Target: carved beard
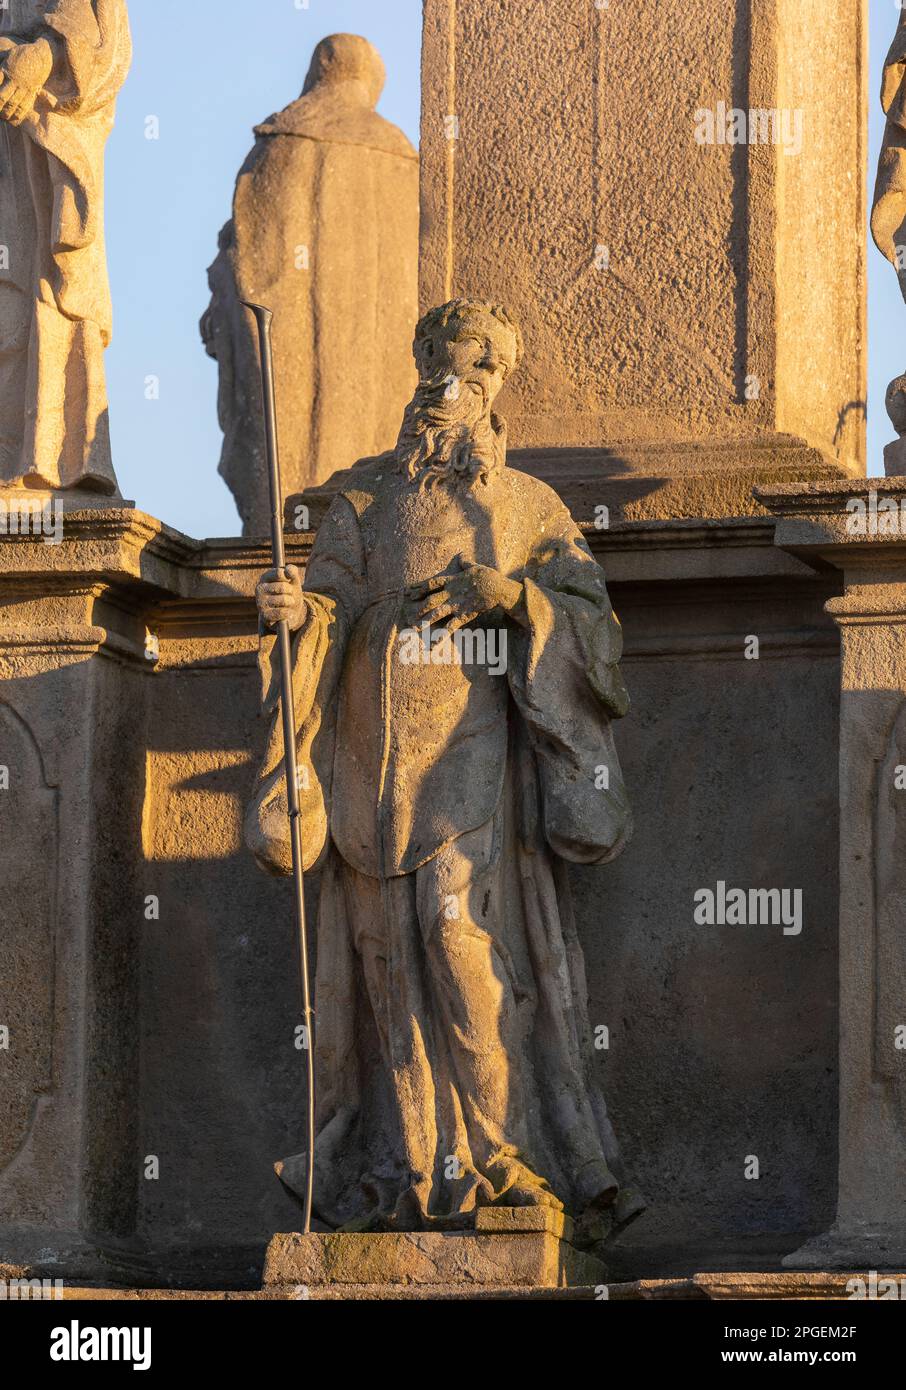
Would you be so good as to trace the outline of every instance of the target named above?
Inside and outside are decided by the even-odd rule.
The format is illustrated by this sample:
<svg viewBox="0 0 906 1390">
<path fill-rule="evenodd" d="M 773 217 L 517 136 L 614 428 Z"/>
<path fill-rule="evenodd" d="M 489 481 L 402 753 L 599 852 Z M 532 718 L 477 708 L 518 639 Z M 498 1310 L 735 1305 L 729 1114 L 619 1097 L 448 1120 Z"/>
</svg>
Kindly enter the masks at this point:
<svg viewBox="0 0 906 1390">
<path fill-rule="evenodd" d="M 482 383 L 458 382 L 458 390 L 451 390 L 450 374 L 434 376 L 420 382 L 412 400 L 406 409 L 396 449 L 397 467 L 411 482 L 417 478 L 427 487 L 439 481 L 470 487 L 477 481 L 487 483 L 489 475 L 505 465 L 505 425 L 491 413 Z"/>
</svg>

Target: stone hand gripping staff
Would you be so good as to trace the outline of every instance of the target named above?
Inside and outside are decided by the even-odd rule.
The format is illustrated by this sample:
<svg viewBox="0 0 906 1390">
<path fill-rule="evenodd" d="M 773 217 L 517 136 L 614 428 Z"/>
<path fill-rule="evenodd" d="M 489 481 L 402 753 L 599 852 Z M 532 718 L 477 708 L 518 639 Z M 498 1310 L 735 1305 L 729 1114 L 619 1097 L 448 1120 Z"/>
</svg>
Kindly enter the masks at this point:
<svg viewBox="0 0 906 1390">
<path fill-rule="evenodd" d="M 304 1199 L 303 1233 L 309 1233 L 312 1212 L 315 1108 L 314 1085 L 314 1047 L 304 891 L 304 883 L 296 744 L 296 726 L 293 694 L 291 641 L 288 621 L 282 618 L 277 625 L 281 679 L 281 710 L 287 777 L 287 791 L 295 898 L 295 917 L 298 941 L 303 1014 L 306 1034 L 307 1080 L 307 1172 Z M 280 468 L 271 335 L 272 311 L 264 306 L 246 303 L 245 307 L 254 315 L 259 337 L 270 500 L 273 567 L 282 577 L 285 569 L 285 553 L 283 533 L 283 501 Z"/>
</svg>

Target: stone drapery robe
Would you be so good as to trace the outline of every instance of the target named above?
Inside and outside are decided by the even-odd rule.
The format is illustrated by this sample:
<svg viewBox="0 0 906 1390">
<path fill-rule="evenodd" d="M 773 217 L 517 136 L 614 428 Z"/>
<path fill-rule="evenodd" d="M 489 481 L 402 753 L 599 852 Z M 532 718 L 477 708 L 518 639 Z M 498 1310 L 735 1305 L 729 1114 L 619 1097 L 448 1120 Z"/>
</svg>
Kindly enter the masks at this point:
<svg viewBox="0 0 906 1390">
<path fill-rule="evenodd" d="M 906 11 L 901 11 L 898 27 L 884 64 L 881 95 L 881 103 L 887 119 L 877 172 L 871 217 L 871 229 L 876 245 L 897 269 L 901 290 L 906 300 L 906 252 L 897 249 L 906 246 Z"/>
<path fill-rule="evenodd" d="M 218 415 L 224 438 L 219 470 L 233 494 L 247 535 L 267 535 L 270 517 L 256 330 L 241 301 L 264 303 L 274 311 L 273 333 L 282 475 L 289 494 L 321 482 L 353 460 L 388 447 L 395 439 L 402 410 L 416 382 L 411 353 L 411 326 L 418 314 L 419 156 L 401 131 L 355 98 L 357 83 L 318 87 L 255 128 L 256 142 L 237 178 L 232 217 L 220 234 L 218 256 L 208 270 L 213 299 L 201 325 L 207 351 L 218 361 Z"/>
<path fill-rule="evenodd" d="M 404 1229 L 471 1223 L 476 1203 L 511 1204 L 513 1186 L 552 1195 L 575 1215 L 613 1200 L 620 1172 L 615 1140 L 596 1080 L 582 955 L 570 907 L 565 861 L 599 865 L 618 855 L 630 834 L 630 812 L 610 728 L 629 704 L 618 668 L 622 636 L 599 568 L 565 508 L 545 484 L 505 467 L 462 488 L 406 480 L 390 454 L 355 466 L 319 531 L 305 578 L 307 616 L 293 641 L 305 867 L 322 869 L 314 998 L 318 1095 L 315 1212 L 330 1225 L 381 1220 Z M 509 623 L 507 672 L 496 675 L 482 665 L 408 664 L 400 659 L 402 589 L 454 565 L 459 555 L 524 581 L 528 627 Z M 291 871 L 281 731 L 276 718 L 245 827 L 247 842 L 266 868 Z M 273 637 L 264 634 L 261 653 L 265 709 L 276 711 L 280 677 Z M 304 1154 L 283 1163 L 282 1180 L 298 1192 L 304 1178 Z"/>
<path fill-rule="evenodd" d="M 112 318 L 103 224 L 103 165 L 105 144 L 113 123 L 115 100 L 132 60 L 126 0 L 13 0 L 0 25 L 0 58 L 15 43 L 46 37 L 55 52 L 55 66 L 34 110 L 17 129 L 0 120 L 0 242 L 9 249 L 9 269 L 0 272 L 0 483 L 48 488 L 82 487 L 111 494 L 117 490 L 111 458 L 103 353 L 111 338 Z"/>
</svg>

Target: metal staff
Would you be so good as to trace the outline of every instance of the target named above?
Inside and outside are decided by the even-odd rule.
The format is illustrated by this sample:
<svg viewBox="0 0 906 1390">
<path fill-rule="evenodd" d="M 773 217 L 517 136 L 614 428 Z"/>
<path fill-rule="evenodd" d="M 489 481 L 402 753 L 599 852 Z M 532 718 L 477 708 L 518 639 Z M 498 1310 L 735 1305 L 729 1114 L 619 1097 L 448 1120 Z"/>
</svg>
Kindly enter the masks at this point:
<svg viewBox="0 0 906 1390">
<path fill-rule="evenodd" d="M 296 750 L 296 730 L 292 678 L 291 640 L 288 621 L 282 618 L 277 625 L 281 675 L 281 699 L 287 796 L 289 813 L 302 998 L 306 1033 L 307 1071 L 307 1127 L 308 1141 L 306 1187 L 304 1206 L 304 1233 L 310 1233 L 313 1188 L 315 1110 L 313 1037 L 304 892 L 301 827 Z M 273 313 L 268 308 L 242 301 L 255 317 L 259 338 L 267 456 L 269 473 L 273 564 L 281 578 L 285 576 L 285 556 L 283 526 L 283 500 L 279 461 L 271 331 Z"/>
</svg>

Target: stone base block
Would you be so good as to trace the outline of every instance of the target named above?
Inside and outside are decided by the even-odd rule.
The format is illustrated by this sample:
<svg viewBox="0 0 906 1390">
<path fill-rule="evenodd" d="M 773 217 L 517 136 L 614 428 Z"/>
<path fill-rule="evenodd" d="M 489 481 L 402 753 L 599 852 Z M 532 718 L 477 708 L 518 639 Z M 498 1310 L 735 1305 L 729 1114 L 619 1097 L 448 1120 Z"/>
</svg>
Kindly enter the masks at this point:
<svg viewBox="0 0 906 1390">
<path fill-rule="evenodd" d="M 486 1206 L 477 1208 L 475 1215 L 475 1231 L 479 1233 L 485 1232 L 502 1233 L 527 1233 L 546 1232 L 566 1242 L 572 1242 L 574 1233 L 574 1223 L 567 1213 L 543 1206 L 522 1207 Z"/>
<path fill-rule="evenodd" d="M 557 1288 L 600 1285 L 607 1281 L 604 1266 L 596 1259 L 547 1230 L 507 1232 L 327 1233 L 287 1233 L 274 1235 L 268 1247 L 264 1271 L 264 1288 L 346 1286 L 421 1287 L 428 1296 L 432 1288 Z"/>
</svg>

